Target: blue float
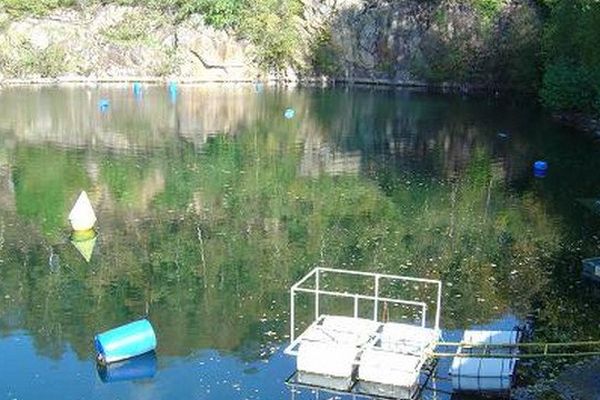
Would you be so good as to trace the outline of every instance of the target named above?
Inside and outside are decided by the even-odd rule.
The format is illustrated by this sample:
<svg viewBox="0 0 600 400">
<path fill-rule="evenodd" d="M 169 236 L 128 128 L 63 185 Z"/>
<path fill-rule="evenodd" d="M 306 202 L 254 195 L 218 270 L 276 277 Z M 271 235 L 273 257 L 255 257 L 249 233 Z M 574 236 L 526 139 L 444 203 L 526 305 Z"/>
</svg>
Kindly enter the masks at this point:
<svg viewBox="0 0 600 400">
<path fill-rule="evenodd" d="M 291 108 L 285 109 L 284 116 L 286 119 L 290 119 L 294 118 L 295 115 L 295 111 Z"/>
<path fill-rule="evenodd" d="M 99 107 L 101 111 L 105 111 L 109 108 L 110 104 L 109 100 L 105 99 L 101 99 L 98 104 Z"/>
<path fill-rule="evenodd" d="M 110 330 L 96 335 L 95 340 L 95 346 L 97 353 L 97 359 L 100 364 L 108 364 L 138 356 L 155 350 L 157 343 L 156 336 L 152 326 L 147 319 L 142 319 Z"/>
<path fill-rule="evenodd" d="M 172 81 L 170 83 L 169 81 L 168 88 L 169 96 L 172 103 L 174 103 L 177 101 L 178 93 L 178 87 L 176 82 Z"/>
<path fill-rule="evenodd" d="M 156 356 L 154 351 L 126 360 L 106 365 L 99 365 L 97 369 L 100 379 L 105 383 L 128 381 L 151 378 L 155 376 L 157 367 Z"/>
<path fill-rule="evenodd" d="M 137 97 L 141 96 L 142 92 L 142 86 L 140 82 L 134 82 L 133 85 L 133 92 L 136 97 Z"/>
<path fill-rule="evenodd" d="M 548 165 L 546 161 L 536 161 L 533 166 L 534 174 L 535 177 L 542 178 L 546 176 L 547 174 Z"/>
<path fill-rule="evenodd" d="M 168 89 L 169 93 L 173 93 L 177 94 L 178 90 L 178 86 L 176 82 L 172 81 L 168 83 Z"/>
</svg>

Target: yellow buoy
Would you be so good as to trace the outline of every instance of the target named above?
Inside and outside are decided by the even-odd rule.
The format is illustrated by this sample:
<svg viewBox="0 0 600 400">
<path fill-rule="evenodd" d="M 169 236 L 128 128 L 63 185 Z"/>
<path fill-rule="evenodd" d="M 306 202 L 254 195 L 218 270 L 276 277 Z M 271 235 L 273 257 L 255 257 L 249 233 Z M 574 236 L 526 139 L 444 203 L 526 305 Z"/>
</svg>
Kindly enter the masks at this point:
<svg viewBox="0 0 600 400">
<path fill-rule="evenodd" d="M 97 239 L 97 234 L 93 229 L 86 231 L 78 231 L 74 232 L 71 236 L 71 242 L 73 245 L 84 258 L 88 262 L 90 262 L 94 249 Z"/>
<path fill-rule="evenodd" d="M 97 219 L 89 199 L 85 191 L 82 191 L 71 211 L 68 218 L 74 231 L 79 232 L 92 230 Z"/>
</svg>

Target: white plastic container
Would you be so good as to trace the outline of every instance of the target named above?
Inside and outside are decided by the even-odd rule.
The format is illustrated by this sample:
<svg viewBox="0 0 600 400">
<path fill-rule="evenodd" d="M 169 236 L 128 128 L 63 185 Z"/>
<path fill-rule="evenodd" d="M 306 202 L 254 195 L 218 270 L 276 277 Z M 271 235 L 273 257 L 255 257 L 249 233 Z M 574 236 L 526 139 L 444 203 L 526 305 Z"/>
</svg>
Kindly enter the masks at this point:
<svg viewBox="0 0 600 400">
<path fill-rule="evenodd" d="M 517 352 L 515 348 L 489 348 L 489 354 L 514 354 L 516 358 L 498 358 L 454 357 L 451 367 L 450 372 L 454 391 L 498 392 L 510 390 L 513 381 L 517 360 Z M 516 344 L 518 340 L 518 331 L 484 331 L 466 330 L 461 342 L 472 344 Z M 470 350 L 463 348 L 459 348 L 458 353 L 464 353 Z"/>
<path fill-rule="evenodd" d="M 355 368 L 355 361 L 360 349 L 353 345 L 349 345 L 319 342 L 303 342 L 300 346 L 297 358 L 297 370 L 307 372 L 314 374 L 318 374 L 351 379 Z"/>
</svg>

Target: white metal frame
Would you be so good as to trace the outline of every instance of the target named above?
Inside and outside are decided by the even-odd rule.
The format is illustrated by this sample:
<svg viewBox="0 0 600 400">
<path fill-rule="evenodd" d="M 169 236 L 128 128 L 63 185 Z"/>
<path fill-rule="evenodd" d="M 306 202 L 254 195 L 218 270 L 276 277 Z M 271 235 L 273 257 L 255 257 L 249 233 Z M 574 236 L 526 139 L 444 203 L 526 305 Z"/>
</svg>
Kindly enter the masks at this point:
<svg viewBox="0 0 600 400">
<path fill-rule="evenodd" d="M 297 356 L 297 348 L 302 339 L 302 335 L 296 337 L 296 322 L 295 297 L 297 293 L 307 293 L 314 294 L 314 320 L 309 328 L 318 323 L 320 319 L 320 296 L 330 296 L 354 299 L 354 317 L 358 319 L 358 304 L 359 300 L 364 300 L 373 301 L 373 312 L 372 319 L 377 322 L 378 318 L 379 302 L 385 302 L 395 304 L 401 304 L 413 306 L 421 308 L 421 327 L 426 327 L 427 304 L 421 301 L 407 300 L 395 298 L 380 297 L 379 293 L 380 281 L 384 279 L 389 280 L 416 282 L 428 284 L 437 286 L 437 293 L 435 311 L 435 319 L 433 328 L 437 333 L 439 330 L 441 307 L 442 285 L 441 281 L 436 280 L 394 275 L 364 272 L 341 269 L 336 269 L 321 267 L 316 267 L 290 288 L 290 344 L 285 350 L 286 354 Z M 362 276 L 374 279 L 374 291 L 373 295 L 323 290 L 320 287 L 320 281 L 321 273 L 328 273 L 346 275 Z M 302 287 L 311 277 L 314 277 L 314 288 Z"/>
</svg>

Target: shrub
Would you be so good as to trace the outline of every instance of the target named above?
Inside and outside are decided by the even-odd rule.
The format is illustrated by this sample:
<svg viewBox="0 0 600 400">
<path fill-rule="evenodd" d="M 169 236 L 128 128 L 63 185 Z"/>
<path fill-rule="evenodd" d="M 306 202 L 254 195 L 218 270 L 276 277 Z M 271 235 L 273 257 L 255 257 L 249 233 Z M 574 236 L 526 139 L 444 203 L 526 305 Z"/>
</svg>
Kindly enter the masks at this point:
<svg viewBox="0 0 600 400">
<path fill-rule="evenodd" d="M 3 43 L 0 49 L 0 67 L 7 77 L 25 77 L 33 75 L 38 75 L 43 78 L 56 77 L 63 73 L 67 70 L 66 55 L 64 49 L 58 45 L 51 45 L 43 50 L 34 49 L 29 42 L 22 38 L 16 40 Z"/>
<path fill-rule="evenodd" d="M 588 0 L 544 0 L 548 8 L 549 17 L 546 23 L 543 42 L 545 69 L 541 98 L 544 104 L 554 110 L 574 110 L 588 112 L 598 108 L 598 96 L 600 96 L 600 48 L 597 44 L 600 33 L 600 2 Z"/>
<path fill-rule="evenodd" d="M 596 96 L 596 91 L 592 83 L 591 75 L 585 67 L 568 61 L 561 61 L 547 66 L 543 79 L 543 86 L 541 92 L 541 98 L 544 105 L 554 110 L 569 111 L 567 110 L 588 111 L 592 108 L 594 100 Z"/>
<path fill-rule="evenodd" d="M 296 27 L 296 19 L 302 8 L 301 3 L 297 0 L 247 0 L 242 11 L 238 30 L 241 35 L 251 41 L 256 47 L 255 59 L 262 68 L 269 70 L 281 71 L 288 65 L 294 62 L 298 45 L 298 33 Z"/>
<path fill-rule="evenodd" d="M 331 28 L 328 27 L 322 30 L 314 41 L 311 46 L 311 65 L 314 73 L 318 75 L 334 76 L 339 73 L 341 68 L 338 59 L 339 49 L 332 43 Z"/>
<path fill-rule="evenodd" d="M 76 0 L 0 0 L 0 6 L 13 16 L 33 15 L 40 16 L 45 15 L 54 9 L 64 7 L 71 7 L 77 4 Z"/>
</svg>

